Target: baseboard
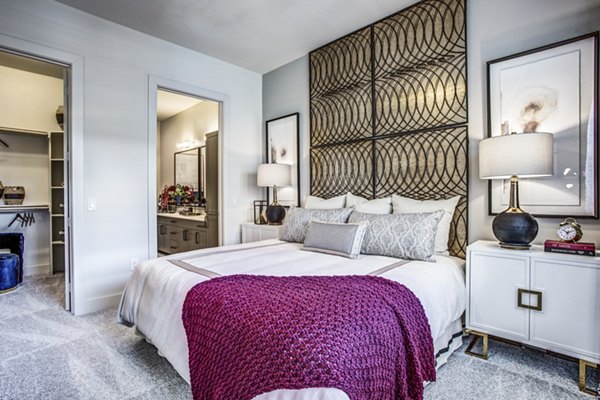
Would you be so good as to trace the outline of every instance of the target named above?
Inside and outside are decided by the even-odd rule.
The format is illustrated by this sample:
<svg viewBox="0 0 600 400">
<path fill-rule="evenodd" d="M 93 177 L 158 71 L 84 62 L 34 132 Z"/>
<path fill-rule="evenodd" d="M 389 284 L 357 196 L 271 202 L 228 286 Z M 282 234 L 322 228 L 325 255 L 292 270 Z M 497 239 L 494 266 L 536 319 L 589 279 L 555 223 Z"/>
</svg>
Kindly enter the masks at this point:
<svg viewBox="0 0 600 400">
<path fill-rule="evenodd" d="M 87 299 L 85 303 L 85 308 L 81 312 L 77 312 L 76 316 L 77 315 L 82 315 L 104 310 L 108 308 L 114 307 L 118 305 L 120 301 L 121 297 L 121 292 L 110 295 L 103 296 Z"/>
<path fill-rule="evenodd" d="M 25 266 L 23 271 L 24 275 L 24 276 L 41 275 L 46 275 L 50 274 L 50 264 L 42 264 L 38 265 L 30 266 Z"/>
</svg>

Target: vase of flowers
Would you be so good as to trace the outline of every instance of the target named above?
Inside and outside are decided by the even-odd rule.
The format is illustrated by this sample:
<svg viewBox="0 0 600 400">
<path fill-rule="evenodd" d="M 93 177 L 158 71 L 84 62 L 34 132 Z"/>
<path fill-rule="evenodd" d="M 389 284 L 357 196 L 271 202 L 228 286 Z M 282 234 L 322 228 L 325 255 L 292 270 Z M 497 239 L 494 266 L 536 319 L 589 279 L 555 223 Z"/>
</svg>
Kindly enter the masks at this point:
<svg viewBox="0 0 600 400">
<path fill-rule="evenodd" d="M 174 185 L 165 185 L 162 191 L 159 196 L 160 207 L 161 211 L 168 211 L 176 206 L 179 206 L 188 204 L 194 200 L 194 194 L 192 186 L 184 186 L 180 184 Z"/>
</svg>

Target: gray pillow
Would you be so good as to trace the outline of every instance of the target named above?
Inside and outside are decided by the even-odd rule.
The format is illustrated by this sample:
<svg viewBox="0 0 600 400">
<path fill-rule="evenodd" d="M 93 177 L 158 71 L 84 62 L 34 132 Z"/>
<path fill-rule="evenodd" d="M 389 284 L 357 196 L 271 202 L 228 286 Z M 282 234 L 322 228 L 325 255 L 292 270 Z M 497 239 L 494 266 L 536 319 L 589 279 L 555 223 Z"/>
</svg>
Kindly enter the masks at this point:
<svg viewBox="0 0 600 400">
<path fill-rule="evenodd" d="M 368 222 L 366 221 L 354 224 L 334 223 L 327 223 L 316 221 L 310 221 L 309 228 L 302 249 L 312 251 L 342 256 L 354 259 L 358 257 L 360 253 L 362 243 Z"/>
<path fill-rule="evenodd" d="M 283 222 L 283 226 L 281 236 L 281 240 L 292 242 L 303 243 L 311 221 L 316 220 L 324 222 L 329 222 L 346 223 L 353 209 L 354 208 L 323 209 L 308 209 L 291 207 L 287 213 Z"/>
<path fill-rule="evenodd" d="M 398 214 L 380 215 L 352 212 L 348 222 L 353 223 L 365 221 L 369 222 L 362 245 L 361 253 L 365 254 L 380 255 L 412 260 L 433 261 L 432 257 L 435 247 L 435 240 L 438 224 L 443 215 L 444 211 L 440 210 L 432 213 Z"/>
</svg>

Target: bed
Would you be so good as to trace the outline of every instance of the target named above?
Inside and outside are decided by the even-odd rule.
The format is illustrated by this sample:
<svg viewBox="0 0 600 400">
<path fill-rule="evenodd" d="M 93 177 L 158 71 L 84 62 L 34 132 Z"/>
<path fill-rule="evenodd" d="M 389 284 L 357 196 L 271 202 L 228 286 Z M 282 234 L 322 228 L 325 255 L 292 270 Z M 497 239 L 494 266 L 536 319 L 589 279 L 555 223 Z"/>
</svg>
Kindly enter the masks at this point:
<svg viewBox="0 0 600 400">
<path fill-rule="evenodd" d="M 119 318 L 122 323 L 132 326 L 158 349 L 159 353 L 166 358 L 186 381 L 190 381 L 187 341 L 181 317 L 185 294 L 195 285 L 217 275 L 248 274 L 276 276 L 319 275 L 365 275 L 375 273 L 384 278 L 400 282 L 410 289 L 420 299 L 430 324 L 436 358 L 436 367 L 442 365 L 450 354 L 462 343 L 461 336 L 462 330 L 461 317 L 465 308 L 464 260 L 455 257 L 435 255 L 435 262 L 413 261 L 390 268 L 400 260 L 392 257 L 362 255 L 356 260 L 333 255 L 304 251 L 300 250 L 301 244 L 276 240 L 264 241 L 202 250 L 151 260 L 140 264 L 134 271 L 123 296 L 119 310 Z M 327 399 L 348 399 L 344 392 L 334 388 L 314 388 L 301 390 L 279 390 L 256 397 L 263 400 L 312 398 Z"/>
<path fill-rule="evenodd" d="M 408 8 L 345 36 L 310 53 L 310 194 L 345 208 L 353 198 L 355 210 L 367 213 L 434 213 L 441 208 L 436 202 L 452 202 L 451 211 L 446 212 L 444 233 L 435 243 L 444 246 L 444 251 L 436 251 L 431 261 L 404 261 L 385 252 L 386 243 L 378 247 L 384 251 L 363 251 L 357 259 L 301 250 L 305 238 L 267 241 L 202 250 L 147 261 L 136 267 L 124 292 L 119 311 L 120 322 L 131 326 L 152 343 L 186 381 L 190 382 L 189 354 L 182 315 L 187 295 L 198 283 L 216 281 L 216 277 L 243 274 L 255 276 L 353 276 L 374 275 L 404 285 L 418 298 L 429 325 L 436 369 L 462 344 L 462 317 L 465 307 L 464 261 L 468 239 L 468 155 L 465 6 L 463 0 L 423 0 Z M 324 386 L 294 390 L 282 389 L 266 392 L 253 397 L 262 400 L 345 400 L 350 398 L 343 390 Z M 403 198 L 399 208 L 393 203 L 394 195 Z M 390 210 L 377 210 L 382 205 Z"/>
</svg>

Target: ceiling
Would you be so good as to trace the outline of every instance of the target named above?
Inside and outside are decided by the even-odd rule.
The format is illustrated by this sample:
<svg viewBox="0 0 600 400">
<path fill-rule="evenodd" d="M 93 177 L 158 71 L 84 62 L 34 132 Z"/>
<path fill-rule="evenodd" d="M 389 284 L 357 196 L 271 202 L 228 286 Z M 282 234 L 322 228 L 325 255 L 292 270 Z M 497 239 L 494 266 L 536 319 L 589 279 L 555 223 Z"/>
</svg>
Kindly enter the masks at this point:
<svg viewBox="0 0 600 400">
<path fill-rule="evenodd" d="M 402 9 L 416 0 L 304 0 L 295 1 L 273 0 L 62 0 L 57 1 L 108 20 L 262 74 L 266 73 L 300 57 L 315 49 L 344 35 Z"/>
<path fill-rule="evenodd" d="M 192 96 L 180 94 L 165 90 L 157 90 L 157 121 L 163 121 L 199 103 L 204 100 Z"/>
</svg>

